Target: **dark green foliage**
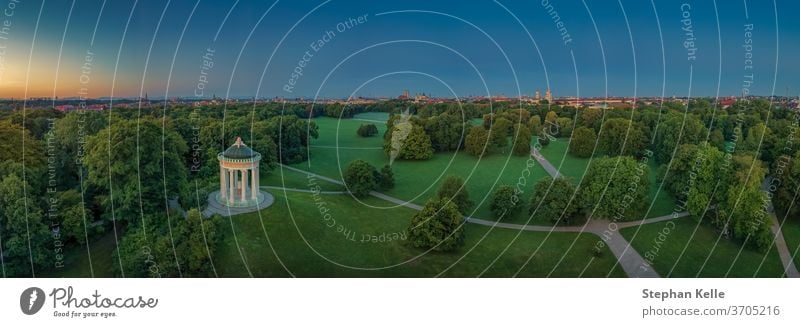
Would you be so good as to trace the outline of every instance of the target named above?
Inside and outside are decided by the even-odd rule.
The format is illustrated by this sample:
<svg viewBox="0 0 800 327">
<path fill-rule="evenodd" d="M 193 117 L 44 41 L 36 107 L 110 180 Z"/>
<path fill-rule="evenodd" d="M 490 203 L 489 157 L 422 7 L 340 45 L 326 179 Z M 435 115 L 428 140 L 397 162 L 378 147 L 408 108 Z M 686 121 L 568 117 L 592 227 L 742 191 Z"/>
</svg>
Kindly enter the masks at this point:
<svg viewBox="0 0 800 327">
<path fill-rule="evenodd" d="M 514 215 L 519 212 L 520 206 L 517 189 L 512 186 L 504 185 L 497 188 L 494 193 L 491 202 L 490 209 L 495 217 L 496 218 L 506 218 Z"/>
<path fill-rule="evenodd" d="M 542 147 L 549 145 L 551 136 L 546 131 L 546 129 L 543 129 L 543 130 L 538 136 L 537 140 L 539 145 L 544 146 Z"/>
<path fill-rule="evenodd" d="M 663 164 L 659 169 L 659 180 L 664 182 L 665 189 L 679 199 L 686 199 L 689 191 L 688 187 L 696 176 L 697 170 L 701 168 L 697 155 L 698 147 L 697 145 L 684 144 L 679 147 L 672 161 L 668 171 L 666 172 L 667 164 Z"/>
<path fill-rule="evenodd" d="M 654 133 L 656 134 L 653 150 L 657 162 L 662 163 L 667 163 L 679 144 L 693 144 L 697 145 L 706 140 L 707 134 L 707 129 L 699 119 L 694 115 L 690 114 L 684 115 L 672 114 L 667 116 L 665 120 L 660 123 L 658 130 Z"/>
<path fill-rule="evenodd" d="M 706 211 L 710 210 L 713 205 L 723 200 L 727 192 L 729 186 L 728 177 L 730 174 L 727 165 L 724 153 L 715 147 L 704 144 L 696 148 L 692 165 L 696 165 L 694 179 L 689 186 L 689 192 L 687 196 L 687 210 L 694 217 L 698 219 L 703 218 Z M 714 217 L 713 210 L 707 216 Z"/>
<path fill-rule="evenodd" d="M 650 187 L 649 176 L 649 167 L 644 163 L 638 162 L 632 157 L 625 156 L 621 157 L 601 157 L 592 161 L 580 186 L 579 199 L 578 205 L 594 218 L 621 221 L 641 219 L 645 208 L 648 203 L 648 194 Z"/>
<path fill-rule="evenodd" d="M 516 124 L 514 130 L 512 154 L 519 156 L 525 156 L 530 155 L 531 137 L 531 133 L 527 126 L 522 124 Z"/>
<path fill-rule="evenodd" d="M 575 187 L 571 181 L 563 177 L 552 178 L 548 176 L 538 181 L 535 185 L 529 206 L 529 213 L 536 220 L 543 220 L 561 224 L 569 224 L 575 222 L 575 217 L 579 210 L 576 197 Z"/>
<path fill-rule="evenodd" d="M 466 128 L 469 126 L 463 122 L 461 117 L 450 114 L 442 114 L 429 118 L 425 123 L 425 132 L 430 138 L 434 151 L 439 152 L 457 150 L 461 145 L 463 139 L 467 133 Z"/>
<path fill-rule="evenodd" d="M 538 115 L 532 115 L 529 121 L 529 124 L 530 130 L 533 135 L 538 135 L 538 134 L 541 130 L 542 126 L 541 119 Z"/>
<path fill-rule="evenodd" d="M 489 134 L 484 128 L 479 126 L 475 126 L 470 129 L 465 141 L 465 151 L 469 154 L 474 156 L 481 157 L 492 152 L 493 147 L 489 142 Z"/>
<path fill-rule="evenodd" d="M 599 136 L 599 150 L 610 156 L 617 156 L 622 155 L 640 157 L 648 142 L 644 127 L 641 123 L 633 122 L 627 119 L 619 118 L 613 118 L 605 121 Z"/>
<path fill-rule="evenodd" d="M 768 250 L 772 240 L 770 229 L 772 222 L 769 215 L 764 208 L 764 204 L 768 201 L 767 194 L 760 189 L 766 174 L 766 169 L 761 161 L 749 155 L 734 155 L 733 160 L 733 170 L 730 171 L 731 175 L 728 179 L 730 185 L 724 198 L 718 207 L 718 217 L 713 221 L 724 230 L 730 231 L 733 236 L 743 241 L 748 245 L 763 251 Z"/>
<path fill-rule="evenodd" d="M 216 216 L 204 220 L 197 209 L 190 209 L 187 213 L 187 219 L 173 212 L 169 217 L 162 215 L 144 216 L 147 223 L 142 226 L 127 230 L 121 240 L 117 251 L 113 253 L 114 270 L 115 276 L 121 277 L 215 277 L 215 270 L 213 265 L 215 252 L 221 241 L 219 229 L 222 228 L 222 217 Z"/>
<path fill-rule="evenodd" d="M 791 219 L 800 220 L 800 199 L 795 198 L 796 194 L 800 188 L 800 151 L 797 151 L 793 157 L 786 156 L 782 156 L 777 159 L 775 167 L 773 170 L 776 179 L 777 189 L 774 194 L 772 200 L 779 218 L 788 217 Z"/>
<path fill-rule="evenodd" d="M 186 184 L 187 172 L 181 156 L 187 151 L 186 142 L 174 131 L 162 131 L 160 123 L 152 120 L 124 120 L 114 123 L 87 140 L 86 147 L 86 155 L 82 160 L 88 171 L 88 183 L 101 190 L 103 195 L 98 197 L 105 209 L 106 218 L 130 222 L 139 220 L 139 216 L 157 212 L 163 212 L 165 197 L 170 198 L 180 195 Z"/>
<path fill-rule="evenodd" d="M 437 191 L 437 197 L 446 200 L 453 202 L 457 207 L 460 212 L 466 214 L 473 204 L 469 197 L 468 191 L 466 190 L 464 181 L 461 177 L 455 176 L 447 176 Z"/>
<path fill-rule="evenodd" d="M 307 161 L 309 140 L 318 137 L 318 128 L 315 123 L 306 119 L 301 119 L 296 116 L 291 115 L 272 117 L 264 127 L 273 141 L 278 146 L 280 162 L 289 164 Z M 258 147 L 253 147 L 254 150 L 261 152 Z M 262 156 L 266 154 L 262 153 Z"/>
<path fill-rule="evenodd" d="M 378 134 L 378 130 L 376 126 L 375 125 L 370 123 L 370 124 L 361 124 L 357 131 L 357 135 L 361 136 L 362 137 L 369 137 L 374 136 Z"/>
<path fill-rule="evenodd" d="M 573 134 L 569 147 L 569 153 L 577 157 L 583 158 L 587 158 L 591 156 L 596 143 L 596 136 L 594 130 L 586 127 L 581 126 L 576 128 Z"/>
<path fill-rule="evenodd" d="M 426 160 L 432 158 L 433 154 L 433 149 L 430 137 L 425 132 L 423 128 L 413 121 L 400 121 L 388 127 L 384 143 L 384 152 L 391 158 L 411 160 Z"/>
<path fill-rule="evenodd" d="M 512 122 L 507 119 L 503 118 L 499 118 L 494 121 L 491 127 L 490 132 L 490 141 L 494 148 L 498 148 L 498 149 L 506 147 L 508 144 L 508 140 L 509 130 L 512 126 Z"/>
<path fill-rule="evenodd" d="M 349 164 L 344 173 L 344 181 L 350 193 L 357 197 L 363 197 L 369 194 L 369 192 L 375 189 L 377 185 L 376 181 L 376 177 L 377 172 L 373 166 L 363 160 L 355 160 Z"/>
<path fill-rule="evenodd" d="M 14 175 L 3 176 L 0 182 L 0 239 L 2 243 L 4 265 L 3 266 L 4 277 L 34 277 L 37 269 L 53 264 L 52 260 L 52 245 L 53 239 L 47 226 L 50 221 L 44 221 L 42 211 L 35 205 L 36 201 L 30 194 L 30 185 L 26 185 L 25 181 Z"/>
<path fill-rule="evenodd" d="M 465 239 L 463 216 L 458 210 L 455 204 L 445 199 L 434 198 L 427 203 L 422 210 L 414 215 L 408 230 L 409 240 L 412 245 L 419 248 L 430 249 L 437 251 L 453 251 L 463 246 Z"/>
<path fill-rule="evenodd" d="M 385 191 L 393 188 L 395 184 L 393 173 L 389 165 L 385 165 L 376 175 L 377 187 L 381 190 Z"/>
</svg>

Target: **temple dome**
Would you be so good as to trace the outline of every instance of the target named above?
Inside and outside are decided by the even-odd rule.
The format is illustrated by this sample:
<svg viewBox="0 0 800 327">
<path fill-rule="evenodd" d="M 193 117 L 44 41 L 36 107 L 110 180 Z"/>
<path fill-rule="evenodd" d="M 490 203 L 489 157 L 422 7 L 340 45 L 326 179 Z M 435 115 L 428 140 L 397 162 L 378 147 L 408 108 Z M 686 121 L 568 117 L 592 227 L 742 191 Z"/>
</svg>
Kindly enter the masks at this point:
<svg viewBox="0 0 800 327">
<path fill-rule="evenodd" d="M 241 137 L 237 137 L 236 141 L 228 148 L 222 153 L 222 156 L 229 159 L 250 159 L 259 156 L 260 154 L 249 147 L 241 141 Z"/>
</svg>

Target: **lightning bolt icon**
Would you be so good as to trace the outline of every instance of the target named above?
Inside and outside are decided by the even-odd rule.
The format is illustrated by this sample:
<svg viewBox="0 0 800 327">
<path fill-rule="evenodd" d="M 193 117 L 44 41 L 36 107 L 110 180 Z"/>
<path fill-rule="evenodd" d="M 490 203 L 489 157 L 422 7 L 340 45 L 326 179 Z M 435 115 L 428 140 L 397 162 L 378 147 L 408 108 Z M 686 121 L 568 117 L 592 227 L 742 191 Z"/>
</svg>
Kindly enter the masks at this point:
<svg viewBox="0 0 800 327">
<path fill-rule="evenodd" d="M 29 310 L 31 310 L 34 305 L 36 300 L 38 297 L 38 291 L 35 289 L 33 289 L 30 295 L 29 304 Z"/>
</svg>

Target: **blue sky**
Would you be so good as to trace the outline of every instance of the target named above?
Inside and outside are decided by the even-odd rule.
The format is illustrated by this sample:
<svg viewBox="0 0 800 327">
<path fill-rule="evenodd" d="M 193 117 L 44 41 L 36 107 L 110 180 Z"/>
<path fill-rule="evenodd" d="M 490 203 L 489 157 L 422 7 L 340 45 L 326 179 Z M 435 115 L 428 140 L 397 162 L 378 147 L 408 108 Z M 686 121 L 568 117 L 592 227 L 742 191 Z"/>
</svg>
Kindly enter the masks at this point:
<svg viewBox="0 0 800 327">
<path fill-rule="evenodd" d="M 24 1 L 15 6 L 7 40 L 0 40 L 3 63 L 0 96 L 75 96 L 81 86 L 79 80 L 87 51 L 92 52 L 91 82 L 84 85 L 92 96 L 130 97 L 146 91 L 150 97 L 193 96 L 203 73 L 203 96 L 324 97 L 371 96 L 397 96 L 406 88 L 412 93 L 428 93 L 436 96 L 505 95 L 529 94 L 550 87 L 556 96 L 686 96 L 740 95 L 745 75 L 753 74 L 752 94 L 779 95 L 800 93 L 798 62 L 794 59 L 800 47 L 800 23 L 793 17 L 800 7 L 797 1 L 684 1 L 662 0 L 424 1 L 138 1 Z M 683 17 L 689 15 L 697 50 L 695 60 L 687 60 Z M 307 50 L 311 53 L 290 93 L 284 88 Z M 752 51 L 744 51 L 745 24 L 753 24 Z M 318 52 L 309 46 L 329 31 L 335 34 Z M 214 49 L 213 68 L 203 70 L 203 57 L 209 48 Z M 363 22 L 337 31 L 337 24 L 363 16 Z M 571 42 L 564 44 L 558 22 L 569 32 Z M 752 68 L 745 68 L 748 54 L 752 55 Z M 553 21 L 552 12 L 558 12 L 559 21 Z"/>
</svg>

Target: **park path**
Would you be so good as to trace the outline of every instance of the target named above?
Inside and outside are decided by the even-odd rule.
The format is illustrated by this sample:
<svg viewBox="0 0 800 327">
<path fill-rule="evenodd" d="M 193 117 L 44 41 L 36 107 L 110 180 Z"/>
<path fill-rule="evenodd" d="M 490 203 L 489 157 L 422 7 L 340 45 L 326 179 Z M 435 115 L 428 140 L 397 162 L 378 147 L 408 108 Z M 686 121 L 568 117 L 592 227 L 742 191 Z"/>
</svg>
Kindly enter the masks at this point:
<svg viewBox="0 0 800 327">
<path fill-rule="evenodd" d="M 800 278 L 800 273 L 795 265 L 791 251 L 789 250 L 781 230 L 782 226 L 775 214 L 771 199 L 770 198 L 767 208 L 767 213 L 772 221 L 771 231 L 775 236 L 774 243 L 784 267 L 784 270 L 786 277 L 793 278 Z M 771 177 L 767 177 L 762 184 L 762 188 L 766 193 L 769 189 L 772 179 Z"/>
<path fill-rule="evenodd" d="M 306 189 L 290 188 L 278 186 L 262 186 L 259 188 L 263 189 L 284 190 L 286 191 L 304 193 L 309 193 L 328 194 L 332 195 L 339 194 L 345 194 L 348 192 L 342 191 L 321 191 L 317 192 L 310 189 Z"/>
<path fill-rule="evenodd" d="M 465 222 L 492 227 L 517 230 L 544 232 L 571 232 L 575 233 L 586 232 L 597 235 L 608 244 L 609 248 L 616 257 L 623 269 L 629 277 L 659 277 L 655 271 L 650 269 L 646 262 L 627 242 L 618 232 L 618 228 L 609 228 L 610 222 L 605 220 L 592 220 L 584 226 L 548 226 L 505 223 L 472 217 L 465 217 Z M 418 211 L 422 210 L 422 206 L 371 190 L 371 195 L 389 202 Z M 300 169 L 280 164 L 283 168 L 297 172 L 313 176 L 319 179 L 340 185 L 345 184 L 341 181 Z M 650 219 L 624 223 L 626 227 L 669 220 L 681 217 L 673 215 L 664 216 Z"/>
<path fill-rule="evenodd" d="M 548 174 L 554 178 L 559 177 L 560 173 L 556 167 L 554 166 L 542 155 L 531 145 L 531 154 L 534 158 L 545 170 Z"/>
<path fill-rule="evenodd" d="M 636 221 L 616 223 L 607 220 L 591 219 L 585 225 L 580 227 L 580 232 L 586 232 L 594 234 L 600 237 L 608 246 L 617 259 L 618 262 L 629 277 L 638 278 L 656 278 L 660 277 L 658 274 L 630 244 L 619 232 L 620 228 L 636 226 L 648 223 L 652 223 L 674 219 L 684 216 L 680 214 L 676 215 L 671 214 L 651 219 L 644 219 Z M 558 169 L 554 166 L 531 145 L 531 155 L 545 170 L 549 175 L 556 179 L 560 174 Z"/>
</svg>

